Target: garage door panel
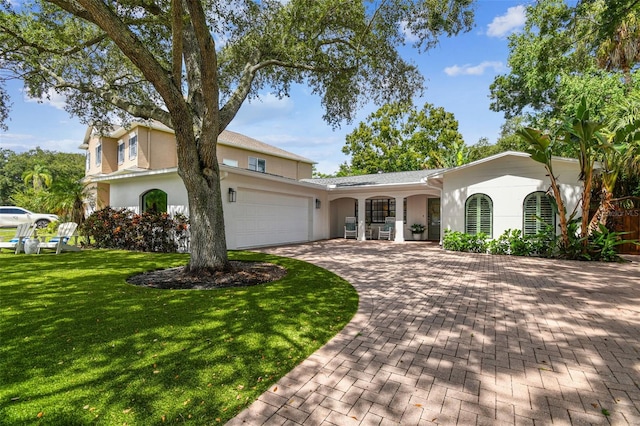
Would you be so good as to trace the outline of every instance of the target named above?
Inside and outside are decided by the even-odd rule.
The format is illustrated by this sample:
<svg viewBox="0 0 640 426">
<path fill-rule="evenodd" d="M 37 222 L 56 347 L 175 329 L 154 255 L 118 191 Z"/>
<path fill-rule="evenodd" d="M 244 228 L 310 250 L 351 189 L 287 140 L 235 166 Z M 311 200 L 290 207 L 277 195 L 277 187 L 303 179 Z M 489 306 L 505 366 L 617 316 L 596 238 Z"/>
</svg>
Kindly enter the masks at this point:
<svg viewBox="0 0 640 426">
<path fill-rule="evenodd" d="M 308 241 L 309 235 L 309 202 L 307 198 L 274 193 L 243 190 L 239 193 L 238 200 L 239 214 L 233 219 L 237 224 L 237 247 L 247 247 L 287 243 L 292 242 Z"/>
</svg>

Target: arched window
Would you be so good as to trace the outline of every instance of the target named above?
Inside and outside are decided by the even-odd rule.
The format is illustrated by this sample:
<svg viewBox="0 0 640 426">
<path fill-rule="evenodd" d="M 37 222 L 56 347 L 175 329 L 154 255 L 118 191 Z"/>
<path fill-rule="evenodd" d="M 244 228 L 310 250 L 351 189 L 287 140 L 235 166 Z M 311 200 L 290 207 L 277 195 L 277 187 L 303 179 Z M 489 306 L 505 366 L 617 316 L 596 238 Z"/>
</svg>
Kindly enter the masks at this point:
<svg viewBox="0 0 640 426">
<path fill-rule="evenodd" d="M 481 232 L 484 233 L 490 237 L 492 237 L 492 218 L 493 214 L 492 209 L 492 201 L 490 197 L 484 194 L 475 194 L 467 198 L 465 205 L 465 233 L 472 235 L 475 235 Z"/>
<path fill-rule="evenodd" d="M 161 190 L 157 189 L 152 189 L 143 194 L 141 198 L 142 212 L 156 213 L 160 213 L 167 212 L 167 193 Z"/>
<path fill-rule="evenodd" d="M 523 205 L 523 235 L 534 235 L 545 229 L 549 224 L 555 229 L 556 224 L 554 211 L 549 196 L 544 192 L 538 191 L 530 194 L 525 197 Z"/>
</svg>

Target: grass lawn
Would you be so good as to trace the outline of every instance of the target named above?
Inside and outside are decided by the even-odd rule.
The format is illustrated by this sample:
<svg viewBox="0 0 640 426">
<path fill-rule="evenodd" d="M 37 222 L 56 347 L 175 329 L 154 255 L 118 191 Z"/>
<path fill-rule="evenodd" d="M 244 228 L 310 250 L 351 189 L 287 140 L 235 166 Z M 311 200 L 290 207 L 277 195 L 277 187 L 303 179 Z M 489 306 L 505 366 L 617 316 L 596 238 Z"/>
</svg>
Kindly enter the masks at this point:
<svg viewBox="0 0 640 426">
<path fill-rule="evenodd" d="M 280 281 L 252 287 L 217 290 L 162 290 L 137 287 L 124 282 L 127 277 L 138 272 L 186 264 L 188 255 L 136 253 L 119 251 L 88 250 L 73 253 L 34 255 L 15 255 L 5 250 L 0 256 L 0 424 L 146 424 L 188 422 L 195 425 L 224 423 L 253 401 L 276 381 L 334 336 L 355 314 L 358 301 L 356 292 L 347 282 L 330 272 L 301 261 L 249 252 L 230 252 L 231 259 L 269 261 L 287 267 L 288 275 Z"/>
</svg>

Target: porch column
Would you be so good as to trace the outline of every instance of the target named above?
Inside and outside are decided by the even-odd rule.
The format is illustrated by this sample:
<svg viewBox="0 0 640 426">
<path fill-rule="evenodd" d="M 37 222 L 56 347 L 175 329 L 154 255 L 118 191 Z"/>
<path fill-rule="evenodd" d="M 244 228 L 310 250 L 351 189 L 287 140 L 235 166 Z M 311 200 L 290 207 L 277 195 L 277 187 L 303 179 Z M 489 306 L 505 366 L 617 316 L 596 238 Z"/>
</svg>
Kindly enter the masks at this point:
<svg viewBox="0 0 640 426">
<path fill-rule="evenodd" d="M 396 209 L 395 236 L 395 242 L 404 242 L 404 219 L 403 221 L 404 215 L 404 197 L 396 197 L 395 200 Z"/>
<path fill-rule="evenodd" d="M 358 215 L 357 219 L 358 227 L 358 241 L 366 241 L 366 226 L 365 219 L 366 215 L 365 208 L 365 198 L 357 198 L 358 206 Z"/>
</svg>

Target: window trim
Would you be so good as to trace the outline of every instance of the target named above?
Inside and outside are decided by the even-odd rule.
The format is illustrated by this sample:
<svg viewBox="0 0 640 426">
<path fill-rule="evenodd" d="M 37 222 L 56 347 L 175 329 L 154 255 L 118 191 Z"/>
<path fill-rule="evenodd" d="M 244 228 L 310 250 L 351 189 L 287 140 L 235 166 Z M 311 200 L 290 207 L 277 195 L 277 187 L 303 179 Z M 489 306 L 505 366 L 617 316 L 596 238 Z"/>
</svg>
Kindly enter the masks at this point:
<svg viewBox="0 0 640 426">
<path fill-rule="evenodd" d="M 262 158 L 250 156 L 248 158 L 248 169 L 250 170 L 257 171 L 262 173 L 266 173 L 266 160 Z M 252 168 L 252 159 L 255 160 L 255 168 Z M 262 171 L 260 168 L 260 163 L 262 163 Z"/>
<path fill-rule="evenodd" d="M 97 166 L 101 166 L 102 148 L 102 144 L 100 143 L 98 143 L 95 149 L 95 157 L 96 155 L 95 161 L 95 165 Z"/>
<path fill-rule="evenodd" d="M 125 161 L 125 145 L 124 141 L 121 139 L 118 141 L 117 154 L 118 165 L 122 165 Z"/>
<path fill-rule="evenodd" d="M 128 148 L 129 156 L 129 160 L 133 160 L 137 157 L 138 147 L 138 135 L 135 133 L 131 133 L 129 136 L 129 144 Z"/>
<path fill-rule="evenodd" d="M 365 200 L 365 223 L 370 224 L 384 224 L 386 217 L 396 217 L 396 213 L 397 211 L 395 203 L 396 199 L 394 198 L 379 198 L 375 197 L 373 198 L 369 198 Z M 377 221 L 373 221 L 373 201 L 378 201 L 387 202 L 386 216 L 384 207 L 383 206 L 381 220 Z M 407 213 L 407 199 L 405 196 L 403 199 L 404 212 L 403 219 L 403 223 L 407 223 L 406 219 Z M 355 200 L 355 214 L 358 218 L 358 202 L 359 201 Z M 393 204 L 393 208 L 391 208 L 391 204 Z"/>
<path fill-rule="evenodd" d="M 556 228 L 557 218 L 548 194 L 544 191 L 535 191 L 530 193 L 523 199 L 522 208 L 522 235 L 535 235 L 545 229 L 547 225 L 551 225 L 555 231 Z M 529 215 L 527 208 L 527 201 L 534 198 L 534 196 L 536 201 L 535 206 L 535 214 L 532 220 L 529 224 L 527 218 Z M 547 222 L 542 208 L 546 208 L 551 217 L 546 217 L 551 220 L 551 223 Z M 527 231 L 532 225 L 536 232 L 532 233 Z M 549 204 L 544 207 L 542 204 L 543 199 Z M 540 217 L 543 221 L 538 220 L 537 217 Z"/>
<path fill-rule="evenodd" d="M 481 232 L 486 234 L 489 238 L 493 238 L 493 201 L 487 194 L 481 193 L 475 193 L 468 197 L 465 202 L 464 214 L 465 222 L 464 229 L 466 234 L 472 235 L 476 235 Z M 469 209 L 472 202 L 480 204 L 479 209 L 477 205 L 475 206 L 476 210 L 476 216 L 474 225 L 475 229 L 475 232 L 471 232 L 470 227 L 471 224 L 469 220 Z M 482 200 L 484 200 L 488 201 L 488 211 L 489 223 L 487 230 L 483 222 Z"/>
</svg>

